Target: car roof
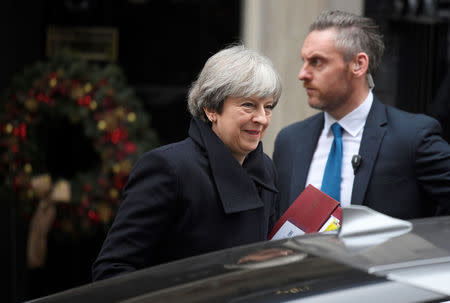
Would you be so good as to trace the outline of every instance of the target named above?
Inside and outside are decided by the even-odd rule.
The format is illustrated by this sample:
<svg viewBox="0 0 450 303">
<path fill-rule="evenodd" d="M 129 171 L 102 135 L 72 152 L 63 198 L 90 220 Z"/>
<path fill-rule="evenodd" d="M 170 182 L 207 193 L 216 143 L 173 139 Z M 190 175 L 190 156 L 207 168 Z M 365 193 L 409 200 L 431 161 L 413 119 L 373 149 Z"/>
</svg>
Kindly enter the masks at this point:
<svg viewBox="0 0 450 303">
<path fill-rule="evenodd" d="M 92 283 L 32 301 L 36 303 L 47 302 L 122 302 L 132 303 L 149 302 L 324 302 L 334 301 L 359 302 L 364 298 L 364 303 L 381 301 L 414 302 L 440 302 L 450 299 L 450 285 L 443 285 L 450 280 L 450 250 L 449 245 L 450 217 L 441 217 L 404 221 L 385 216 L 364 207 L 343 208 L 343 224 L 339 232 L 317 233 L 273 241 L 268 241 L 232 248 L 156 266 L 109 279 Z"/>
<path fill-rule="evenodd" d="M 450 244 L 450 216 L 434 217 L 404 221 L 389 217 L 362 206 L 354 206 L 344 209 L 344 219 L 350 220 L 357 216 L 357 222 L 351 220 L 349 225 L 343 224 L 342 228 L 337 237 L 330 239 L 314 237 L 303 238 L 299 237 L 292 239 L 305 251 L 355 267 L 369 273 L 436 291 L 443 293 L 450 296 Z M 362 223 L 365 227 L 361 228 Z"/>
</svg>

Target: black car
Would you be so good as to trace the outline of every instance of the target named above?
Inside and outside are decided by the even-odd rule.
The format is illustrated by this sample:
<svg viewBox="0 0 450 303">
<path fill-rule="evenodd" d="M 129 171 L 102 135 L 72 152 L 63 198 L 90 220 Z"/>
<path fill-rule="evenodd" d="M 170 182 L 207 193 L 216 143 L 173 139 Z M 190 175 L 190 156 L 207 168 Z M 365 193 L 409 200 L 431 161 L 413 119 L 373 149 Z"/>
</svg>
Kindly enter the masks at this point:
<svg viewBox="0 0 450 303">
<path fill-rule="evenodd" d="M 362 206 L 343 208 L 343 223 L 339 231 L 309 234 L 290 238 L 237 247 L 173 262 L 153 267 L 75 288 L 31 301 L 35 303 L 46 302 L 125 302 L 129 303 L 148 302 L 357 302 L 444 302 L 450 300 L 450 217 L 437 217 L 404 221 L 386 216 Z"/>
</svg>

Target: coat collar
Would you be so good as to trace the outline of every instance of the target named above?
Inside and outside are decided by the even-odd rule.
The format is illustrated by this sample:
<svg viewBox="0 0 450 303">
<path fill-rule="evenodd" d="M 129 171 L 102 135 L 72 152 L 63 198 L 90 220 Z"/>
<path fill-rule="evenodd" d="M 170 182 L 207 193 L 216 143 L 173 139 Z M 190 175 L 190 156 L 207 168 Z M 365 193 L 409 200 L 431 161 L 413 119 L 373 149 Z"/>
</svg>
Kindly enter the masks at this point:
<svg viewBox="0 0 450 303">
<path fill-rule="evenodd" d="M 259 196 L 255 183 L 260 186 L 274 192 L 277 192 L 273 179 L 267 170 L 264 159 L 261 141 L 258 145 L 257 149 L 250 153 L 246 158 L 242 166 L 238 162 L 220 139 L 212 130 L 208 124 L 196 118 L 192 118 L 189 130 L 189 136 L 200 146 L 205 150 L 210 164 L 213 177 L 223 206 L 226 213 L 233 213 L 263 207 L 263 204 Z"/>
</svg>

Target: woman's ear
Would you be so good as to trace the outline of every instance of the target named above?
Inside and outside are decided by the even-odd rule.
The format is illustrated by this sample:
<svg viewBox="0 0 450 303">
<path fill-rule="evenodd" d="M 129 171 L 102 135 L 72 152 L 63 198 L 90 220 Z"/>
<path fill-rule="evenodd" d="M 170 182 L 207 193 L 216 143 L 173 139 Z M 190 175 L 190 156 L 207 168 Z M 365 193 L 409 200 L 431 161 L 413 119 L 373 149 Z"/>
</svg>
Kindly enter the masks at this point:
<svg viewBox="0 0 450 303">
<path fill-rule="evenodd" d="M 212 123 L 216 122 L 216 118 L 217 114 L 216 112 L 205 107 L 203 107 L 203 109 L 209 121 Z"/>
</svg>

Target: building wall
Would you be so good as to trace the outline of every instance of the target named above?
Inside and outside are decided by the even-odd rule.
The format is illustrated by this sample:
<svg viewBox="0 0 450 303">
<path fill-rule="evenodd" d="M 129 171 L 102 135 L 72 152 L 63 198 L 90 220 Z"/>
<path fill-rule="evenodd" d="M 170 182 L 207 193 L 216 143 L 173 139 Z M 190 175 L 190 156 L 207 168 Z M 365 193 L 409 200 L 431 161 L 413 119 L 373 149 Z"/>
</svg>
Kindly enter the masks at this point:
<svg viewBox="0 0 450 303">
<path fill-rule="evenodd" d="M 302 120 L 318 112 L 307 105 L 307 96 L 297 76 L 302 63 L 300 54 L 303 41 L 307 35 L 309 25 L 323 9 L 338 9 L 359 14 L 363 13 L 363 0 L 355 0 L 342 1 L 336 0 L 318 0 L 314 1 L 300 0 L 243 0 L 242 19 L 242 35 L 244 43 L 249 47 L 258 50 L 272 60 L 282 79 L 283 85 L 283 93 L 279 104 L 274 111 L 271 123 L 263 140 L 265 152 L 270 156 L 272 155 L 274 142 L 277 134 L 282 128 L 293 122 Z"/>
</svg>

